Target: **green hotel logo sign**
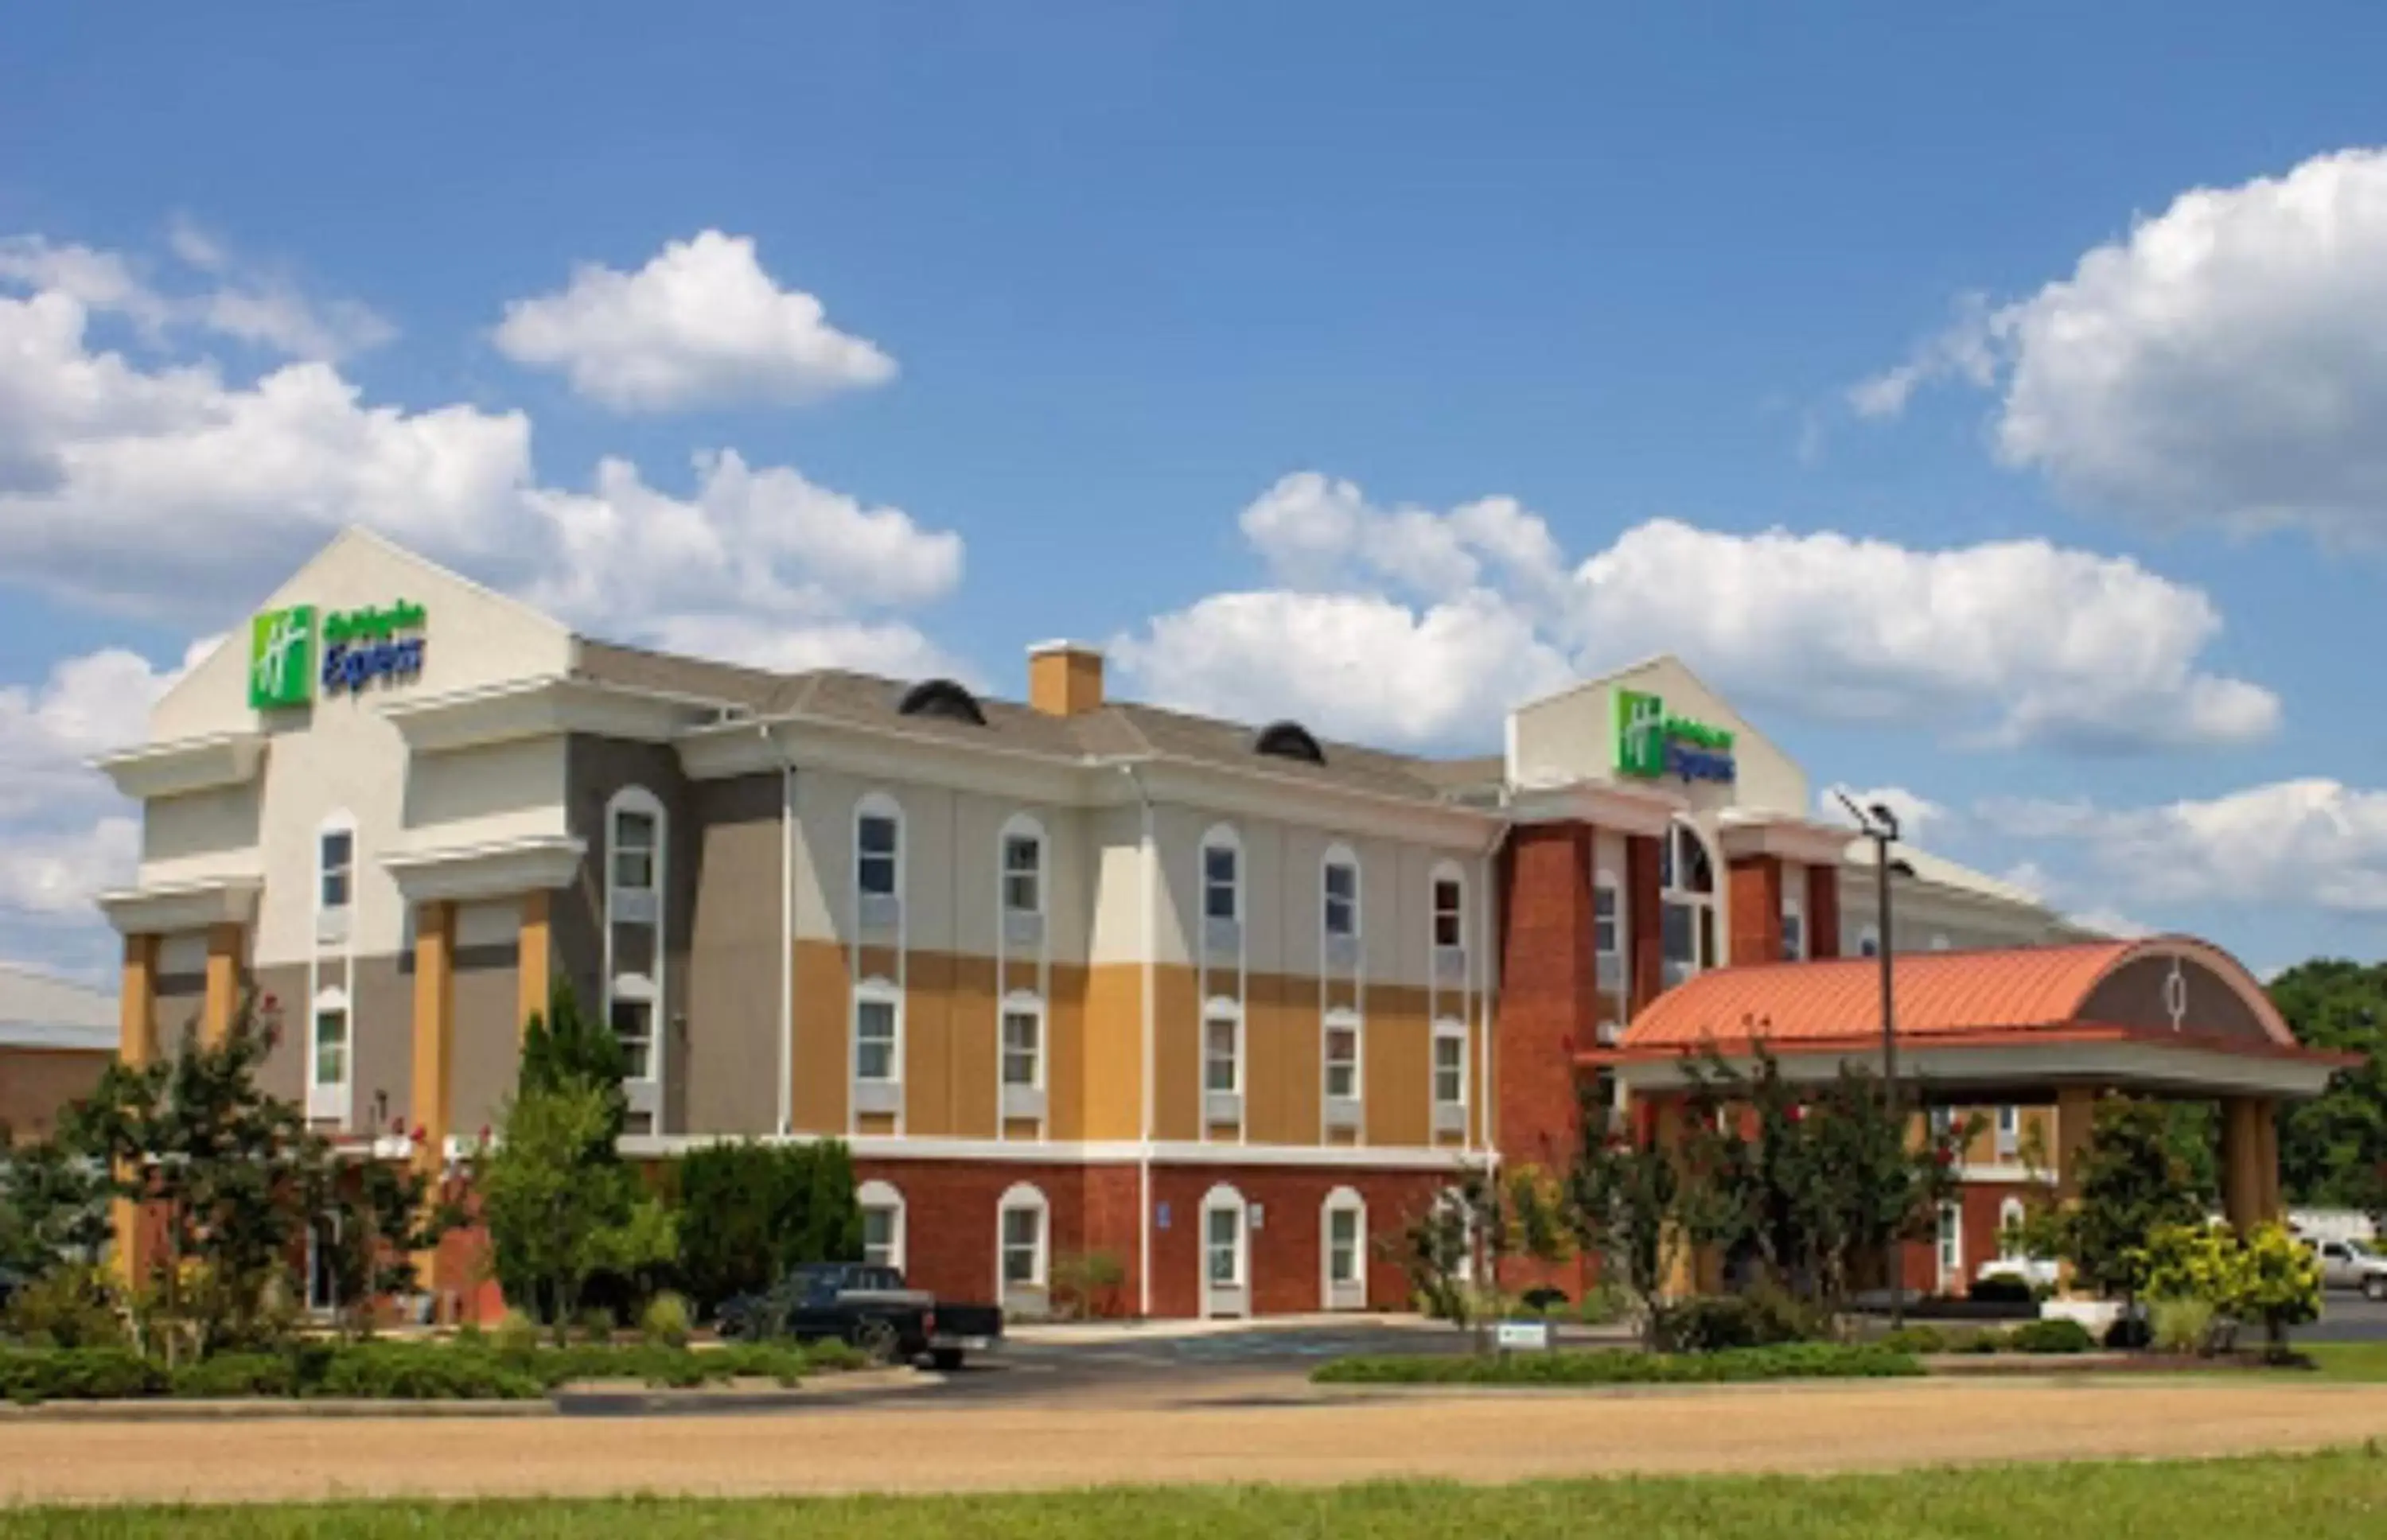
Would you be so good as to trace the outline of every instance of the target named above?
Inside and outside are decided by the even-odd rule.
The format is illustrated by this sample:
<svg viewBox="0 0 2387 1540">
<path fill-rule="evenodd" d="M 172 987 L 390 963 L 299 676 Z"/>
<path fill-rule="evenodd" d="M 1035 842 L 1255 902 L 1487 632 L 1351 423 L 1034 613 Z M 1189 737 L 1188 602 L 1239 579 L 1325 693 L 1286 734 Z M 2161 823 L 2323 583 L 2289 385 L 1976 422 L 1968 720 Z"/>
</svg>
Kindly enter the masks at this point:
<svg viewBox="0 0 2387 1540">
<path fill-rule="evenodd" d="M 312 696 L 315 613 L 312 606 L 294 606 L 260 612 L 252 619 L 249 658 L 249 699 L 252 709 L 262 711 L 305 705 Z"/>
<path fill-rule="evenodd" d="M 319 686 L 326 694 L 357 693 L 376 680 L 398 681 L 414 677 L 422 671 L 427 614 L 423 606 L 400 600 L 387 606 L 326 613 L 319 625 L 315 607 L 300 605 L 262 612 L 252 618 L 249 658 L 249 699 L 252 709 L 267 712 L 308 705 Z"/>
<path fill-rule="evenodd" d="M 1615 688 L 1615 761 L 1618 773 L 1640 778 L 1656 778 L 1671 774 L 1690 780 L 1734 781 L 1737 772 L 1733 733 L 1694 720 L 1668 714 L 1659 694 Z"/>
</svg>

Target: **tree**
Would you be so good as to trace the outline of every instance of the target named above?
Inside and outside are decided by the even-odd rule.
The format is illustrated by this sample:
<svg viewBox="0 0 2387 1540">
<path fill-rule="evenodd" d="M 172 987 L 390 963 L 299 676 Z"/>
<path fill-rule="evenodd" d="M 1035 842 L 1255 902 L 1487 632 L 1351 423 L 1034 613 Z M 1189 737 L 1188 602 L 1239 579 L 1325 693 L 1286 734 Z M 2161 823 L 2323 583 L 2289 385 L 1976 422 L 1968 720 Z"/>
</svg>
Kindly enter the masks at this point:
<svg viewBox="0 0 2387 1540">
<path fill-rule="evenodd" d="M 517 1095 L 586 1086 L 601 1092 L 608 1105 L 603 1134 L 591 1146 L 612 1159 L 626 1125 L 627 1101 L 621 1088 L 627 1064 L 618 1038 L 609 1023 L 598 1022 L 582 1014 L 569 980 L 559 978 L 551 990 L 547 1011 L 533 1014 L 526 1024 L 518 1070 Z"/>
<path fill-rule="evenodd" d="M 1711 1189 L 1696 1179 L 1681 1149 L 1668 1147 L 1650 1128 L 1633 1128 L 1610 1107 L 1593 1104 L 1586 1091 L 1576 1155 L 1566 1179 L 1566 1206 L 1577 1244 L 1600 1259 L 1604 1278 L 1624 1290 L 1638 1308 L 1646 1345 L 1655 1351 L 1663 1338 L 1665 1295 L 1693 1245 L 1704 1243 L 1722 1228 Z"/>
<path fill-rule="evenodd" d="M 112 1187 L 105 1158 L 90 1138 L 79 1103 L 48 1138 L 13 1147 L 6 1127 L 0 1127 L 0 1266 L 34 1279 L 63 1264 L 86 1268 L 96 1266 L 113 1233 L 107 1206 Z"/>
<path fill-rule="evenodd" d="M 2161 1103 L 2113 1094 L 2098 1101 L 2090 1133 L 2079 1152 L 2078 1173 L 2071 1173 L 2072 1198 L 2027 1220 L 2024 1238 L 2031 1252 L 2059 1256 L 2072 1264 L 2076 1282 L 2106 1296 L 2133 1301 L 2145 1292 L 2150 1269 L 2149 1239 L 2166 1226 L 2203 1224 L 2205 1206 L 2193 1185 L 2192 1172 L 2172 1136 L 2171 1121 Z"/>
<path fill-rule="evenodd" d="M 667 1185 L 683 1223 L 678 1283 L 708 1313 L 726 1298 L 767 1288 L 799 1263 L 859 1260 L 862 1251 L 860 1215 L 850 1153 L 841 1142 L 827 1141 L 802 1144 L 720 1143 L 695 1149 L 676 1161 Z"/>
<path fill-rule="evenodd" d="M 461 1205 L 445 1197 L 435 1201 L 431 1176 L 416 1168 L 380 1160 L 318 1170 L 309 1204 L 318 1265 L 330 1279 L 335 1311 L 344 1329 L 358 1335 L 372 1335 L 379 1300 L 413 1292 L 418 1285 L 416 1256 L 436 1246 L 443 1235 L 464 1220 Z"/>
<path fill-rule="evenodd" d="M 2363 965 L 2338 959 L 2315 959 L 2288 969 L 2271 981 L 2268 993 L 2304 1046 L 2363 1054 L 2363 1064 L 2335 1074 L 2322 1096 L 2284 1108 L 2280 1120 L 2282 1186 L 2292 1202 L 2356 1208 L 2374 1214 L 2387 1212 L 2387 965 Z"/>
<path fill-rule="evenodd" d="M 1686 1152 L 1705 1191 L 1713 1244 L 1755 1258 L 1772 1284 L 1836 1313 L 1846 1303 L 1861 1260 L 1891 1256 L 1897 1244 L 1933 1234 L 1941 1206 L 1956 1194 L 1955 1162 L 1979 1125 L 1949 1125 L 1917 1143 L 1906 1117 L 1888 1105 L 1879 1082 L 1861 1066 L 1844 1065 L 1830 1081 L 1797 1085 L 1784 1079 L 1778 1060 L 1762 1049 L 1746 1070 L 1711 1054 L 1697 1070 L 1686 1107 Z"/>
<path fill-rule="evenodd" d="M 1488 1326 L 1503 1308 L 1497 1283 L 1505 1262 L 1514 1256 L 1555 1262 L 1564 1255 L 1569 1242 L 1557 1186 L 1547 1174 L 1529 1165 L 1503 1174 L 1484 1167 L 1471 1166 L 1402 1231 L 1398 1243 L 1398 1259 L 1413 1289 L 1430 1312 L 1478 1333 L 1480 1349 L 1488 1345 Z"/>
<path fill-rule="evenodd" d="M 2286 1356 L 2288 1330 L 2318 1318 L 2321 1284 L 2318 1257 L 2280 1224 L 2264 1224 L 2242 1238 L 2226 1225 L 2202 1223 L 2159 1225 L 2141 1250 L 2144 1289 L 2149 1298 L 2199 1300 L 2230 1323 L 2261 1322 L 2266 1332 L 2267 1355 L 2276 1359 Z"/>
<path fill-rule="evenodd" d="M 474 1177 L 493 1249 L 509 1294 L 549 1314 L 560 1335 L 577 1317 L 590 1280 L 604 1272 L 629 1274 L 669 1261 L 676 1255 L 676 1233 L 667 1208 L 642 1189 L 636 1173 L 613 1155 L 607 1132 L 614 1114 L 613 1100 L 601 1088 L 583 1083 L 526 1092 L 508 1105 L 497 1146 L 480 1156 Z"/>
</svg>

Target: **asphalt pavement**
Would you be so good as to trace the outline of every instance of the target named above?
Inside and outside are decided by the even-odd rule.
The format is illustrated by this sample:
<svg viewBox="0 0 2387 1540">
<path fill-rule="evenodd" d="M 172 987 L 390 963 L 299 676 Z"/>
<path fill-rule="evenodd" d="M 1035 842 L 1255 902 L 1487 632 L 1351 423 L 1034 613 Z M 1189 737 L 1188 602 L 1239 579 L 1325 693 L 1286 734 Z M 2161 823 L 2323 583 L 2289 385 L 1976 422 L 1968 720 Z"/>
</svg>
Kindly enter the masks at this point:
<svg viewBox="0 0 2387 1540">
<path fill-rule="evenodd" d="M 2305 1340 L 2348 1342 L 2387 1341 L 2387 1302 L 2372 1302 L 2355 1293 L 2331 1291 L 2325 1298 L 2321 1320 L 2295 1330 L 2294 1337 Z"/>
</svg>

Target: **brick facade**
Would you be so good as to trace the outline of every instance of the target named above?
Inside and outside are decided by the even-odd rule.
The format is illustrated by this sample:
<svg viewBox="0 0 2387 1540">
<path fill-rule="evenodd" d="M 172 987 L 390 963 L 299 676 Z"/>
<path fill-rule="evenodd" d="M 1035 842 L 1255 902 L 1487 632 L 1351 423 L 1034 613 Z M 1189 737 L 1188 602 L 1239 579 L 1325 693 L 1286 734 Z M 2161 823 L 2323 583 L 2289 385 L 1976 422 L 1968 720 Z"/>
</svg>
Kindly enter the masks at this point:
<svg viewBox="0 0 2387 1540">
<path fill-rule="evenodd" d="M 1812 864 L 1805 870 L 1805 923 L 1807 930 L 1807 956 L 1815 959 L 1836 958 L 1841 954 L 1838 867 L 1831 865 Z"/>
<path fill-rule="evenodd" d="M 1495 1131 L 1501 1156 L 1509 1163 L 1561 1164 L 1572 1147 L 1577 1118 L 1574 1062 L 1576 1052 L 1592 1045 L 1599 1014 L 1592 932 L 1590 829 L 1575 823 L 1522 827 L 1512 834 L 1505 852 L 1501 915 L 1501 987 L 1496 1016 L 1497 1078 Z"/>
<path fill-rule="evenodd" d="M 1729 950 L 1723 961 L 1735 966 L 1782 961 L 1782 922 L 1785 873 L 1779 857 L 1761 853 L 1733 862 L 1729 869 Z"/>
</svg>

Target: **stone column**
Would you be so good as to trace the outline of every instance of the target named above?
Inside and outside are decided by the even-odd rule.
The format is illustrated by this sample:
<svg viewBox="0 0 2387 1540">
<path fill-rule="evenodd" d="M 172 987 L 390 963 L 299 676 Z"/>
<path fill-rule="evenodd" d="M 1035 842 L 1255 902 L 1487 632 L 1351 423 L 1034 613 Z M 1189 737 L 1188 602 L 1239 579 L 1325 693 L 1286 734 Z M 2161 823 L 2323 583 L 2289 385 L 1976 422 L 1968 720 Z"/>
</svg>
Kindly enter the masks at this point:
<svg viewBox="0 0 2387 1540">
<path fill-rule="evenodd" d="M 210 1046 L 224 1042 L 239 1002 L 244 928 L 236 922 L 222 921 L 208 928 L 201 1032 L 201 1041 Z"/>
<path fill-rule="evenodd" d="M 542 1015 L 549 1009 L 552 972 L 551 895 L 547 890 L 536 890 L 523 894 L 520 905 L 517 970 L 518 981 L 517 1032 L 525 1032 L 532 1015 Z"/>
<path fill-rule="evenodd" d="M 158 1052 L 156 997 L 158 938 L 153 934 L 124 936 L 120 983 L 119 1059 L 129 1067 L 142 1067 L 154 1060 Z M 112 1261 L 120 1281 L 134 1282 L 138 1269 L 139 1209 L 130 1199 L 113 1199 L 110 1209 L 114 1243 Z"/>
</svg>

